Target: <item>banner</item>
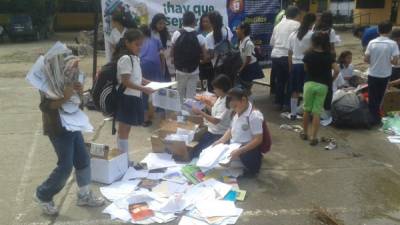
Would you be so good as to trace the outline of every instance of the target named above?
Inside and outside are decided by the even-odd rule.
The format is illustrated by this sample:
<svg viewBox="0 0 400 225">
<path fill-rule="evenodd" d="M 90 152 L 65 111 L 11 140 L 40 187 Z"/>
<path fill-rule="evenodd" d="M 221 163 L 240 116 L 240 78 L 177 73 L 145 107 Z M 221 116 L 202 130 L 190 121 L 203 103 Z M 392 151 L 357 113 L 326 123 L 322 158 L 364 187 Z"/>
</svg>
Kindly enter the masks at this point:
<svg viewBox="0 0 400 225">
<path fill-rule="evenodd" d="M 235 30 L 238 25 L 243 21 L 251 24 L 251 29 L 252 31 L 251 36 L 254 43 L 260 51 L 262 57 L 261 64 L 263 65 L 270 64 L 270 56 L 272 48 L 269 44 L 270 38 L 271 38 L 274 25 L 275 16 L 278 14 L 281 8 L 281 0 L 228 0 L 227 5 L 229 21 L 229 25 L 232 30 Z"/>
<path fill-rule="evenodd" d="M 103 23 L 106 46 L 106 53 L 108 57 L 110 53 L 107 43 L 112 30 L 111 19 L 112 13 L 116 10 L 122 11 L 132 19 L 138 26 L 142 24 L 149 24 L 154 15 L 160 13 L 164 14 L 167 18 L 167 25 L 171 33 L 182 26 L 182 17 L 185 11 L 193 11 L 199 20 L 202 15 L 214 10 L 219 12 L 224 17 L 224 24 L 229 26 L 234 34 L 237 26 L 243 21 L 250 22 L 252 29 L 252 37 L 256 45 L 260 48 L 264 62 L 269 61 L 269 57 L 271 49 L 269 45 L 269 41 L 272 34 L 274 18 L 280 10 L 281 4 L 281 0 L 102 0 L 103 19 Z M 237 43 L 236 37 L 234 43 Z"/>
</svg>

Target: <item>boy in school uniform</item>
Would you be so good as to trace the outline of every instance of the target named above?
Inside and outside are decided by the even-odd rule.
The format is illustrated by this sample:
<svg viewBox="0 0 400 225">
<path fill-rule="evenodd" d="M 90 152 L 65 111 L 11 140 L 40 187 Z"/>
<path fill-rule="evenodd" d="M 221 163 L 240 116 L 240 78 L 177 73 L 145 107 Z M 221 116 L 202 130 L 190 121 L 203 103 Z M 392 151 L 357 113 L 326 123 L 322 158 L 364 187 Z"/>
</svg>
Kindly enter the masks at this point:
<svg viewBox="0 0 400 225">
<path fill-rule="evenodd" d="M 43 183 L 37 187 L 34 199 L 38 204 L 42 210 L 44 214 L 53 216 L 58 214 L 58 210 L 53 201 L 53 197 L 62 190 L 74 167 L 75 168 L 76 180 L 79 188 L 77 206 L 83 206 L 98 207 L 104 205 L 104 198 L 94 196 L 90 188 L 91 178 L 90 157 L 86 149 L 82 133 L 79 131 L 72 132 L 67 130 L 62 126 L 60 117 L 59 110 L 65 102 L 69 101 L 70 97 L 76 93 L 82 93 L 82 85 L 78 83 L 71 87 L 66 87 L 64 91 L 64 96 L 62 99 L 54 100 L 47 98 L 44 93 L 41 93 L 41 99 L 40 108 L 42 112 L 43 122 L 43 127 L 44 135 L 48 136 L 53 146 L 57 156 L 57 166 Z"/>
<path fill-rule="evenodd" d="M 289 103 L 289 94 L 288 90 L 289 76 L 288 54 L 289 46 L 289 37 L 291 33 L 295 32 L 299 28 L 300 24 L 299 22 L 300 18 L 300 10 L 294 6 L 289 6 L 286 11 L 286 18 L 282 20 L 279 24 L 275 26 L 270 42 L 270 44 L 273 48 L 271 54 L 272 61 L 271 76 L 271 87 L 274 91 L 276 95 L 275 102 L 282 110 L 284 106 L 288 107 Z"/>
<path fill-rule="evenodd" d="M 369 64 L 368 73 L 368 79 L 369 109 L 372 116 L 372 124 L 379 124 L 381 121 L 380 110 L 382 101 L 389 82 L 392 70 L 392 64 L 397 66 L 399 57 L 399 49 L 397 43 L 389 38 L 390 33 L 392 29 L 392 24 L 389 20 L 384 22 L 382 22 L 378 25 L 378 29 L 380 36 L 369 43 L 366 50 L 365 55 L 364 61 Z"/>
<path fill-rule="evenodd" d="M 172 51 L 173 61 L 176 69 L 176 73 L 177 87 L 182 103 L 183 99 L 187 99 L 194 98 L 196 93 L 196 87 L 199 80 L 199 67 L 200 63 L 201 55 L 206 56 L 207 54 L 205 46 L 206 41 L 204 37 L 196 31 L 196 20 L 195 16 L 193 12 L 187 11 L 183 16 L 183 29 L 175 31 L 172 37 Z"/>
</svg>

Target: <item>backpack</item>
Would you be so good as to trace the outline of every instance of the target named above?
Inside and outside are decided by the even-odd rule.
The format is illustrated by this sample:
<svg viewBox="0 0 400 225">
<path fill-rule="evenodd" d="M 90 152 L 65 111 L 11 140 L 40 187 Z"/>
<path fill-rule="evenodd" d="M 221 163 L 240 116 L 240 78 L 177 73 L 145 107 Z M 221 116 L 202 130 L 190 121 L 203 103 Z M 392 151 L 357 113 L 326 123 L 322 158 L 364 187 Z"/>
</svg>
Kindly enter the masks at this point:
<svg viewBox="0 0 400 225">
<path fill-rule="evenodd" d="M 176 40 L 174 48 L 174 60 L 175 68 L 180 71 L 190 73 L 194 71 L 199 67 L 201 56 L 201 47 L 198 40 L 196 31 L 191 32 L 181 29 L 179 38 Z"/>
<path fill-rule="evenodd" d="M 226 29 L 227 31 L 226 38 L 216 45 L 214 51 L 217 55 L 217 59 L 215 64 L 216 68 L 216 73 L 219 73 L 215 75 L 217 75 L 221 73 L 226 75 L 231 79 L 232 83 L 235 83 L 235 79 L 238 72 L 242 64 L 243 63 L 240 55 L 240 51 L 237 49 L 232 48 L 232 45 L 228 39 L 228 34 L 229 32 L 227 27 Z M 218 66 L 218 65 L 220 61 L 222 61 L 222 65 Z"/>
<path fill-rule="evenodd" d="M 118 100 L 121 95 L 125 90 L 125 86 L 121 85 L 117 88 L 118 84 L 117 75 L 117 62 L 110 62 L 103 66 L 100 71 L 98 75 L 91 93 L 92 95 L 93 101 L 96 108 L 98 110 L 108 117 L 110 116 L 114 116 L 117 110 L 118 104 Z M 133 66 L 133 62 L 131 56 L 130 58 Z"/>
<path fill-rule="evenodd" d="M 264 154 L 268 153 L 271 149 L 272 141 L 271 135 L 267 125 L 265 121 L 264 120 L 262 124 L 263 134 L 262 133 L 263 138 L 262 142 L 259 146 L 259 150 Z M 249 116 L 248 118 L 247 116 L 247 120 L 249 127 L 250 125 Z M 255 111 L 254 107 L 253 107 L 250 114 Z"/>
<path fill-rule="evenodd" d="M 252 54 L 257 60 L 258 62 L 263 60 L 264 58 L 262 54 L 262 50 L 261 49 L 259 46 L 255 46 L 254 51 Z M 247 40 L 245 44 L 246 47 L 247 45 L 250 40 Z"/>
</svg>

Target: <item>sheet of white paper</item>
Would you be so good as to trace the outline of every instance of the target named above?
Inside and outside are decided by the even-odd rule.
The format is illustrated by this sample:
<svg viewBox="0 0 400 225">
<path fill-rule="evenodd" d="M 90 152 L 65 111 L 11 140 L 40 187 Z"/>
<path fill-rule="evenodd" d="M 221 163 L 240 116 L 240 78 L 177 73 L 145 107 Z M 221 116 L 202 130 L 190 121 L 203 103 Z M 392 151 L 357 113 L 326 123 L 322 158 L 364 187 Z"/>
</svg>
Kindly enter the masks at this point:
<svg viewBox="0 0 400 225">
<path fill-rule="evenodd" d="M 240 148 L 241 144 L 235 143 L 228 145 L 228 150 L 224 152 L 222 156 L 220 157 L 219 164 L 227 164 L 231 162 L 231 158 L 230 156 L 233 151 L 239 148 Z"/>
<path fill-rule="evenodd" d="M 181 213 L 184 209 L 190 205 L 190 203 L 186 200 L 182 194 L 173 194 L 175 195 L 171 195 L 165 203 L 160 206 L 161 207 L 155 210 L 161 212 L 166 213 Z"/>
<path fill-rule="evenodd" d="M 162 179 L 168 181 L 177 183 L 181 184 L 185 184 L 187 182 L 186 178 L 184 178 L 181 171 L 181 167 L 170 167 L 165 171 L 164 176 Z"/>
<path fill-rule="evenodd" d="M 152 90 L 157 90 L 167 88 L 172 86 L 178 83 L 176 82 L 151 82 L 145 86 L 154 89 Z"/>
<path fill-rule="evenodd" d="M 149 170 L 164 168 L 173 167 L 177 165 L 177 163 L 172 159 L 172 155 L 167 153 L 150 153 L 140 162 L 145 163 L 146 163 L 148 171 Z"/>
<path fill-rule="evenodd" d="M 186 139 L 187 144 L 193 141 L 195 133 L 195 131 L 191 130 L 189 130 L 181 128 L 177 128 L 177 130 L 176 134 L 179 135 L 186 135 L 187 137 L 187 141 Z"/>
<path fill-rule="evenodd" d="M 128 210 L 126 209 L 122 209 L 118 207 L 113 203 L 112 203 L 101 212 L 110 215 L 112 220 L 117 219 L 124 221 L 122 222 L 127 222 L 131 220 L 131 216 Z"/>
<path fill-rule="evenodd" d="M 389 136 L 387 137 L 390 143 L 399 144 L 400 142 L 400 136 Z"/>
<path fill-rule="evenodd" d="M 218 195 L 218 198 L 221 199 L 232 189 L 232 186 L 221 182 L 214 179 L 209 179 L 201 183 L 203 185 L 207 187 L 212 188 L 215 190 Z"/>
<path fill-rule="evenodd" d="M 236 224 L 238 219 L 239 219 L 240 215 L 243 213 L 243 209 L 239 208 L 237 208 L 236 211 L 237 216 L 229 217 L 226 218 L 221 224 L 221 225 L 225 225 Z"/>
<path fill-rule="evenodd" d="M 219 144 L 215 146 L 211 146 L 203 150 L 199 157 L 199 158 L 196 165 L 201 168 L 203 172 L 213 168 L 219 161 L 221 156 L 228 150 L 228 146 L 223 144 Z"/>
<path fill-rule="evenodd" d="M 184 198 L 192 204 L 196 204 L 196 202 L 203 200 L 214 200 L 217 198 L 216 193 L 213 188 L 206 187 L 200 183 L 200 184 L 195 185 L 190 187 L 186 192 L 184 195 Z"/>
<path fill-rule="evenodd" d="M 152 94 L 152 102 L 155 107 L 158 107 L 164 109 L 178 112 L 182 109 L 179 95 L 178 91 L 170 89 L 161 89 L 156 92 Z"/>
<path fill-rule="evenodd" d="M 145 178 L 152 180 L 159 180 L 163 178 L 164 177 L 164 173 L 148 173 L 147 177 Z"/>
<path fill-rule="evenodd" d="M 129 167 L 127 171 L 123 177 L 122 180 L 124 181 L 136 179 L 141 178 L 146 178 L 148 176 L 149 172 L 148 170 L 136 170 L 135 168 L 131 167 Z"/>
<path fill-rule="evenodd" d="M 182 217 L 178 225 L 208 225 L 208 223 L 186 216 L 182 216 Z"/>
<path fill-rule="evenodd" d="M 142 180 L 134 180 L 132 181 L 122 181 L 116 182 L 108 186 L 102 187 L 100 187 L 100 191 L 103 195 L 106 198 L 111 201 L 116 201 L 114 200 L 120 199 L 127 196 L 132 193 L 141 181 Z"/>
<path fill-rule="evenodd" d="M 45 93 L 47 93 L 49 89 L 48 86 L 47 80 L 45 75 L 42 71 L 42 67 L 44 66 L 44 56 L 40 56 L 36 61 L 27 74 L 26 79 L 32 86 Z"/>
<path fill-rule="evenodd" d="M 59 110 L 60 117 L 62 125 L 66 130 L 74 132 L 75 131 L 89 132 L 93 132 L 93 127 L 90 123 L 88 116 L 81 110 L 80 109 L 74 113 L 70 114 L 67 113 L 61 110 Z"/>
<path fill-rule="evenodd" d="M 230 201 L 222 200 L 201 200 L 196 203 L 196 207 L 199 211 L 202 217 L 225 216 L 238 216 L 238 212 L 234 202 Z"/>
</svg>

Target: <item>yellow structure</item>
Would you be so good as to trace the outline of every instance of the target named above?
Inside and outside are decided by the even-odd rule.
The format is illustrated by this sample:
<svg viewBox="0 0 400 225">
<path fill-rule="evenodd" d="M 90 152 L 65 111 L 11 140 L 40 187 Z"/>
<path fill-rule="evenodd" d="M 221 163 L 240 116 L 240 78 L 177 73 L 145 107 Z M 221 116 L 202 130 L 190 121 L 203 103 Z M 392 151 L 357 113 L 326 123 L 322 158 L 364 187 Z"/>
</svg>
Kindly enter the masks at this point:
<svg viewBox="0 0 400 225">
<path fill-rule="evenodd" d="M 362 25 L 377 24 L 385 20 L 391 20 L 394 24 L 399 25 L 400 25 L 400 17 L 399 8 L 397 4 L 397 10 L 394 3 L 398 2 L 399 4 L 400 0 L 378 0 L 381 1 L 385 1 L 384 6 L 384 8 L 357 8 L 357 6 L 354 10 L 354 23 L 357 24 Z M 393 13 L 397 14 L 397 16 L 393 15 Z M 361 0 L 355 0 L 358 1 L 363 1 Z"/>
<path fill-rule="evenodd" d="M 56 14 L 54 26 L 56 30 L 92 30 L 94 27 L 94 20 L 95 14 L 93 13 L 64 13 L 58 12 Z"/>
<path fill-rule="evenodd" d="M 315 13 L 327 10 L 329 9 L 330 1 L 331 0 L 310 0 L 309 9 L 309 11 Z"/>
</svg>

